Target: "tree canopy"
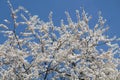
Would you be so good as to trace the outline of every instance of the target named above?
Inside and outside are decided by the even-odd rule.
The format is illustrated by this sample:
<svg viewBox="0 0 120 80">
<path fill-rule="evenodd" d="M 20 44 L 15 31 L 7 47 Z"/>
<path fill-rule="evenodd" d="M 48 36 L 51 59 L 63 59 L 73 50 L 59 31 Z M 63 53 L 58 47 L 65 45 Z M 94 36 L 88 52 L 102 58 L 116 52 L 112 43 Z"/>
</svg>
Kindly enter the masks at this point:
<svg viewBox="0 0 120 80">
<path fill-rule="evenodd" d="M 103 18 L 99 12 L 99 14 L 97 23 L 95 23 L 94 29 L 91 29 L 89 23 L 91 16 L 90 16 L 86 13 L 84 9 L 80 15 L 79 10 L 76 10 L 76 14 L 77 22 L 72 21 L 71 16 L 70 18 L 69 12 L 65 12 L 65 13 L 67 17 L 68 24 L 64 24 L 64 20 L 61 20 L 61 25 L 59 26 L 55 26 L 52 20 L 52 12 L 50 12 L 49 17 L 49 21 L 47 22 L 42 21 L 37 15 L 31 15 L 29 11 L 22 7 L 21 6 L 16 9 L 15 10 L 9 0 L 8 1 L 9 6 L 11 13 L 11 17 L 12 21 L 5 19 L 6 24 L 0 24 L 0 28 L 2 28 L 0 32 L 4 34 L 7 38 L 7 40 L 2 44 L 0 44 L 0 79 L 5 80 L 119 80 L 120 78 L 120 47 L 117 43 L 120 39 L 116 37 L 111 38 L 107 35 L 105 33 L 108 29 L 109 28 L 105 25 L 106 19 Z M 18 31 L 17 29 L 22 29 L 22 31 Z"/>
</svg>

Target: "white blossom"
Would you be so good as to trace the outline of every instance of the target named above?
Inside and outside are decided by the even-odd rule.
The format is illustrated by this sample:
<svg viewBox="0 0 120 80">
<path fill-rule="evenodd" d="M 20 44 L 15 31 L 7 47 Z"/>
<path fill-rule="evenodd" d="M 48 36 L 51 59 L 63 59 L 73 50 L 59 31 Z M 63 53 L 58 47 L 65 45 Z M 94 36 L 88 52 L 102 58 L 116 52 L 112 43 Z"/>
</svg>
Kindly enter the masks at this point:
<svg viewBox="0 0 120 80">
<path fill-rule="evenodd" d="M 55 26 L 52 20 L 52 11 L 49 15 L 49 21 L 47 22 L 42 21 L 38 16 L 39 15 L 30 15 L 29 11 L 22 7 L 18 7 L 18 9 L 13 9 L 12 5 L 9 0 L 8 1 L 8 2 L 12 15 L 14 12 L 14 15 L 10 17 L 14 19 L 13 24 L 17 24 L 15 23 L 21 24 L 20 28 L 21 27 L 25 25 L 24 30 L 20 32 L 20 31 L 16 32 L 18 27 L 18 25 L 13 26 L 13 30 L 8 28 L 11 24 L 10 23 L 7 27 L 5 24 L 0 24 L 0 28 L 1 27 L 6 29 L 1 31 L 4 35 L 8 37 L 3 43 L 4 44 L 0 44 L 0 79 L 3 80 L 49 80 L 58 80 L 63 77 L 66 80 L 119 80 L 120 72 L 120 60 L 119 56 L 115 56 L 120 54 L 120 47 L 118 42 L 119 38 L 117 39 L 116 37 L 110 38 L 106 35 L 104 33 L 109 29 L 105 27 L 104 26 L 104 25 L 106 21 L 100 14 L 98 19 L 98 23 L 96 23 L 94 29 L 91 29 L 90 25 L 87 23 L 89 22 L 91 17 L 90 18 L 84 9 L 81 17 L 80 14 L 78 10 L 76 10 L 77 22 L 74 22 L 71 17 L 70 18 L 69 12 L 65 12 L 67 17 L 68 24 L 64 24 L 63 20 L 61 20 L 61 25 L 59 26 Z M 26 16 L 19 10 L 23 10 L 28 16 Z M 20 17 L 24 20 L 18 21 L 17 21 L 18 17 Z M 17 13 L 21 13 L 21 16 L 17 15 Z M 8 22 L 7 18 L 4 22 Z M 103 48 L 104 45 L 107 49 Z"/>
</svg>

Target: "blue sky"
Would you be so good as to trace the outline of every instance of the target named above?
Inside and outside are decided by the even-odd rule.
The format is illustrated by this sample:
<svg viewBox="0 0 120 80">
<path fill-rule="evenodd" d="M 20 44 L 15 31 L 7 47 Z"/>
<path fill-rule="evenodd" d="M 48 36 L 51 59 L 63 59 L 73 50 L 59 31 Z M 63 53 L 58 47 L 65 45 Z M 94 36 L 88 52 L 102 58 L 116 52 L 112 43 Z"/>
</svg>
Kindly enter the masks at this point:
<svg viewBox="0 0 120 80">
<path fill-rule="evenodd" d="M 92 20 L 90 22 L 90 27 L 94 27 L 92 26 L 96 24 L 94 23 L 97 22 L 98 15 L 98 11 L 102 11 L 102 13 L 103 17 L 107 19 L 107 23 L 106 24 L 110 26 L 110 29 L 108 33 L 111 36 L 115 35 L 119 37 L 120 37 L 120 7 L 119 3 L 120 5 L 120 0 L 11 0 L 12 3 L 15 9 L 18 6 L 23 6 L 28 10 L 30 11 L 32 15 L 39 15 L 40 19 L 46 21 L 48 21 L 48 15 L 51 10 L 53 13 L 53 20 L 55 24 L 55 25 L 59 25 L 60 24 L 60 20 L 63 19 L 66 21 L 66 17 L 64 12 L 67 11 L 69 12 L 74 22 L 75 20 L 76 22 L 76 18 L 75 11 L 76 9 L 81 11 L 80 8 L 80 7 L 84 7 L 85 11 L 90 15 L 92 16 Z M 8 16 L 10 16 L 10 12 L 8 8 L 7 2 L 6 1 L 8 0 L 0 0 L 0 23 L 4 23 L 3 20 L 7 18 L 11 18 Z M 0 33 L 0 43 L 4 41 L 4 39 L 2 35 Z"/>
</svg>

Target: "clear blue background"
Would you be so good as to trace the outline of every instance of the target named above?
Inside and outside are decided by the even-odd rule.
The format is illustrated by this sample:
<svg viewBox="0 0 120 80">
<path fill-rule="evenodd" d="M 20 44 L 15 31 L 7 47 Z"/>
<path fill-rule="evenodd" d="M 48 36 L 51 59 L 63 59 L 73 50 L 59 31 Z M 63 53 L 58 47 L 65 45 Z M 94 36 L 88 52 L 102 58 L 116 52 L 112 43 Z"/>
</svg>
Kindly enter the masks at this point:
<svg viewBox="0 0 120 80">
<path fill-rule="evenodd" d="M 12 3 L 15 9 L 16 8 L 19 6 L 23 6 L 28 10 L 30 11 L 32 15 L 39 15 L 40 19 L 46 21 L 48 21 L 48 15 L 51 10 L 53 13 L 53 20 L 55 25 L 60 25 L 60 20 L 63 19 L 66 21 L 66 17 L 64 13 L 66 11 L 70 12 L 71 18 L 72 16 L 73 21 L 76 21 L 76 17 L 75 12 L 76 9 L 81 11 L 80 7 L 84 7 L 85 11 L 90 15 L 92 16 L 92 20 L 90 22 L 90 27 L 92 28 L 95 24 L 97 21 L 98 15 L 98 11 L 102 11 L 102 14 L 105 19 L 107 19 L 107 23 L 106 24 L 110 26 L 110 29 L 108 33 L 110 37 L 111 36 L 115 35 L 119 37 L 120 37 L 120 0 L 11 0 Z M 4 23 L 3 20 L 7 18 L 10 19 L 10 12 L 7 4 L 7 0 L 0 0 L 0 23 Z M 0 43 L 1 43 L 5 40 L 2 35 L 1 33 L 0 35 Z"/>
</svg>

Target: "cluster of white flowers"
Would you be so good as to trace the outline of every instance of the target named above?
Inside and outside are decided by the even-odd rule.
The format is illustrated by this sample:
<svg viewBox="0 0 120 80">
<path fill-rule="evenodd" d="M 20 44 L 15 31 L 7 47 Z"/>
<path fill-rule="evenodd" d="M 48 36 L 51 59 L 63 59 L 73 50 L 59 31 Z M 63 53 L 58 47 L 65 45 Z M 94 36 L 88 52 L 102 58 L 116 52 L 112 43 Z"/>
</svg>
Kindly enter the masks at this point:
<svg viewBox="0 0 120 80">
<path fill-rule="evenodd" d="M 103 34 L 109 29 L 105 27 L 105 23 L 106 21 L 100 14 L 98 21 L 95 25 L 94 29 L 90 29 L 89 22 L 90 18 L 87 13 L 83 10 L 82 15 L 81 17 L 78 10 L 76 10 L 76 15 L 78 20 L 77 22 L 73 22 L 68 12 L 65 12 L 67 17 L 68 23 L 68 25 L 65 25 L 63 20 L 61 20 L 61 26 L 59 27 L 54 25 L 52 19 L 52 12 L 50 13 L 49 18 L 49 22 L 45 22 L 39 19 L 37 15 L 32 16 L 27 10 L 22 7 L 17 8 L 19 9 L 14 10 L 9 0 L 8 1 L 8 3 L 10 7 L 11 13 L 11 18 L 13 19 L 13 23 L 11 20 L 11 22 L 6 19 L 4 21 L 11 25 L 12 22 L 13 24 L 14 29 L 9 29 L 9 25 L 1 24 L 0 23 L 0 28 L 4 28 L 1 32 L 6 36 L 8 37 L 6 41 L 2 44 L 0 46 L 0 79 L 3 80 L 57 80 L 120 80 L 120 48 L 118 44 L 115 43 L 120 40 L 115 37 L 110 39 L 107 35 Z M 28 26 L 24 28 L 23 32 L 17 32 L 17 28 L 23 26 Z M 20 16 L 17 15 L 21 9 L 22 10 L 28 15 L 27 17 L 23 14 Z M 22 17 L 23 21 L 21 22 L 17 21 L 18 17 Z M 103 48 L 107 48 L 107 50 L 105 49 Z M 104 45 L 105 47 L 102 46 Z"/>
</svg>

